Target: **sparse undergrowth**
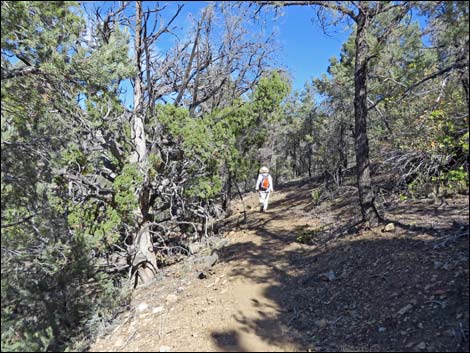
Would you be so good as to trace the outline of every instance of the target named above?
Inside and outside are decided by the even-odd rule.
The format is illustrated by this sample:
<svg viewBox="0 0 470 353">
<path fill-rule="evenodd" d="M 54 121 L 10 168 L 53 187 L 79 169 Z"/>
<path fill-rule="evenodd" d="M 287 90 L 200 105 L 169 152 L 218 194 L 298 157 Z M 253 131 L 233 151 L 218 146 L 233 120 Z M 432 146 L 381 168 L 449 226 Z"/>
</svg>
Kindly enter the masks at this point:
<svg viewBox="0 0 470 353">
<path fill-rule="evenodd" d="M 204 351 L 246 350 L 303 351 L 468 351 L 469 308 L 468 199 L 467 195 L 454 195 L 441 204 L 431 198 L 400 200 L 399 196 L 390 197 L 384 212 L 388 222 L 394 224 L 394 229 L 385 232 L 383 226 L 373 229 L 352 226 L 344 220 L 357 219 L 354 192 L 347 192 L 326 200 L 316 207 L 311 205 L 311 190 L 317 185 L 301 183 L 276 191 L 267 213 L 256 213 L 256 199 L 252 194 L 245 201 L 249 209 L 247 224 L 242 223 L 242 205 L 235 205 L 231 223 L 227 224 L 225 246 L 218 250 L 218 262 L 201 277 L 197 276 L 201 269 L 182 263 L 168 268 L 165 277 L 150 287 L 137 290 L 129 312 L 117 322 L 110 335 L 102 338 L 92 345 L 91 350 L 129 351 L 158 349 Z"/>
</svg>

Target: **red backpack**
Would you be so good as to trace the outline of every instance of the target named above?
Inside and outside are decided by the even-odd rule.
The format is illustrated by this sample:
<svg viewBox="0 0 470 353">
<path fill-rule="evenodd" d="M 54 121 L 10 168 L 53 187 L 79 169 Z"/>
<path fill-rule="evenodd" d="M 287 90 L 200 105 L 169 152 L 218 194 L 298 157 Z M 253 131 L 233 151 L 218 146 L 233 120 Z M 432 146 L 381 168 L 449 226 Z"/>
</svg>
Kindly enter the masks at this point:
<svg viewBox="0 0 470 353">
<path fill-rule="evenodd" d="M 260 188 L 263 190 L 268 190 L 269 186 L 269 177 L 268 175 L 264 175 L 262 181 L 261 179 Z"/>
</svg>

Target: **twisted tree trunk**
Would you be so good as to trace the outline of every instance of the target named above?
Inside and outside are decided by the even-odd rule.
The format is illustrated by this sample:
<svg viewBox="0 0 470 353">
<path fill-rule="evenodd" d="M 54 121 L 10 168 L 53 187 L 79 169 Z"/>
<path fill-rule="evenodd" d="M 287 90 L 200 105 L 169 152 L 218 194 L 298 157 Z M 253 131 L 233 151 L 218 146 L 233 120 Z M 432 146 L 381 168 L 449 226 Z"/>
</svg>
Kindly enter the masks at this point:
<svg viewBox="0 0 470 353">
<path fill-rule="evenodd" d="M 153 279 L 157 269 L 156 258 L 153 249 L 152 237 L 148 223 L 148 212 L 150 205 L 148 187 L 147 159 L 146 140 L 144 125 L 144 117 L 142 109 L 143 90 L 142 83 L 142 58 L 143 54 L 142 35 L 142 2 L 137 0 L 136 5 L 135 51 L 136 54 L 135 61 L 138 71 L 135 78 L 134 93 L 134 110 L 131 125 L 132 139 L 136 148 L 130 158 L 131 163 L 136 163 L 140 173 L 143 177 L 141 187 L 138 193 L 139 208 L 135 210 L 136 222 L 135 227 L 137 234 L 133 241 L 135 252 L 134 257 L 132 262 L 133 270 L 136 276 L 136 284 L 139 278 L 141 282 L 146 283 Z"/>
</svg>

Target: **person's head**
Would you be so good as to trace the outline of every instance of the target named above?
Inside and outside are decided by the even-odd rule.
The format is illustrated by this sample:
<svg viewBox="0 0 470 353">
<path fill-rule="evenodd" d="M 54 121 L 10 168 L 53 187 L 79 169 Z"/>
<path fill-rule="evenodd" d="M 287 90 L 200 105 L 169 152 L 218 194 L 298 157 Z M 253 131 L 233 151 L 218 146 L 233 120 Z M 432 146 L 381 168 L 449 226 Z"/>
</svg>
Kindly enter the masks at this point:
<svg viewBox="0 0 470 353">
<path fill-rule="evenodd" d="M 259 170 L 260 174 L 269 173 L 269 169 L 268 168 L 263 166 L 264 167 L 259 168 L 261 169 Z"/>
</svg>

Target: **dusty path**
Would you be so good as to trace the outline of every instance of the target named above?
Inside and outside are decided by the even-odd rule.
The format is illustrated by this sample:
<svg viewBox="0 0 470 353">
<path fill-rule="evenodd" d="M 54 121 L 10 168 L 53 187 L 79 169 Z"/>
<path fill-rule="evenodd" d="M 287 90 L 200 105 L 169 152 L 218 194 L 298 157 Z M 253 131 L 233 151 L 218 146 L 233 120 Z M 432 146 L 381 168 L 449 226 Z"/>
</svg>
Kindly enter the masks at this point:
<svg viewBox="0 0 470 353">
<path fill-rule="evenodd" d="M 287 193 L 273 193 L 269 210 L 265 213 L 256 212 L 256 195 L 252 195 L 246 200 L 251 209 L 248 216 L 249 223 L 242 229 L 228 233 L 229 244 L 219 254 L 221 261 L 212 268 L 212 275 L 203 280 L 188 278 L 182 273 L 179 285 L 168 286 L 175 287 L 176 303 L 160 302 L 156 297 L 168 292 L 159 287 L 158 295 L 155 288 L 160 284 L 142 290 L 134 301 L 136 308 L 134 317 L 124 324 L 115 328 L 112 337 L 99 340 L 91 347 L 91 351 L 107 350 L 122 351 L 168 350 L 177 351 L 295 351 L 303 348 L 289 330 L 289 320 L 295 319 L 296 312 L 287 313 L 282 304 L 285 297 L 289 297 L 289 288 L 282 289 L 283 279 L 291 261 L 289 252 L 301 250 L 304 245 L 295 242 L 294 229 L 313 222 L 297 214 L 292 199 L 286 199 Z"/>
<path fill-rule="evenodd" d="M 460 197 L 444 205 L 436 205 L 430 200 L 393 203 L 386 215 L 396 224 L 396 230 L 389 232 L 354 230 L 353 234 L 345 236 L 340 221 L 354 219 L 357 202 L 347 190 L 342 196 L 321 205 L 323 209 L 311 206 L 310 185 L 289 187 L 273 195 L 268 213 L 257 213 L 256 195 L 252 194 L 246 201 L 250 208 L 246 225 L 235 228 L 226 235 L 228 243 L 219 253 L 220 261 L 206 273 L 208 278 L 198 279 L 196 270 L 183 263 L 169 268 L 166 276 L 148 287 L 136 291 L 129 311 L 117 319 L 110 333 L 100 338 L 90 347 L 90 351 L 406 351 L 468 351 L 468 238 L 458 238 L 448 247 L 446 239 L 453 241 L 448 235 L 468 233 L 468 197 Z M 322 230 L 320 224 L 332 224 L 343 235 L 326 243 L 319 242 L 321 237 L 331 239 L 331 232 Z M 314 244 L 306 245 L 296 242 L 296 236 L 303 233 L 314 234 Z M 444 246 L 436 248 L 445 239 Z"/>
</svg>

